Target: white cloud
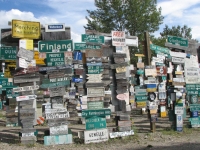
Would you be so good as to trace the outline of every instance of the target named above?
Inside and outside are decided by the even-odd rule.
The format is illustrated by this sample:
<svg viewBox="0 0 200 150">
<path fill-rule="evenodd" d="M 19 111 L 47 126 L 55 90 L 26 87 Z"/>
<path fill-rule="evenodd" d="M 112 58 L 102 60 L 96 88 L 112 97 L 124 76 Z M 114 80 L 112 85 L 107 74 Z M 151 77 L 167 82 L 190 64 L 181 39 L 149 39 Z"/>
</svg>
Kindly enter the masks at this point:
<svg viewBox="0 0 200 150">
<path fill-rule="evenodd" d="M 168 0 L 164 1 L 162 0 L 158 0 L 158 7 L 161 7 L 162 9 L 162 15 L 165 17 L 163 25 L 160 26 L 160 30 L 153 34 L 158 35 L 158 33 L 162 32 L 165 24 L 169 26 L 170 27 L 179 25 L 181 26 L 186 25 L 191 28 L 192 28 L 192 38 L 199 39 L 200 41 L 200 34 L 198 34 L 200 21 L 200 13 L 199 15 L 200 6 L 197 4 L 200 4 L 200 0 Z"/>
</svg>

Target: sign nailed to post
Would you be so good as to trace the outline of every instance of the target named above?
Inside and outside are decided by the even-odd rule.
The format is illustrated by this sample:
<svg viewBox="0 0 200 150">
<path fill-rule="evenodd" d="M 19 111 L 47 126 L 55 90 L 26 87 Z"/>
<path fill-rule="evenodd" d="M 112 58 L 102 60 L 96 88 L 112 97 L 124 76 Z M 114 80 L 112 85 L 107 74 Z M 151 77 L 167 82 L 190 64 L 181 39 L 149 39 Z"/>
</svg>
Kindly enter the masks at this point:
<svg viewBox="0 0 200 150">
<path fill-rule="evenodd" d="M 112 45 L 115 46 L 126 46 L 125 37 L 125 31 L 112 31 Z"/>
<path fill-rule="evenodd" d="M 52 32 L 65 31 L 65 24 L 63 23 L 56 23 L 52 24 L 46 24 L 45 27 L 45 32 Z"/>
<path fill-rule="evenodd" d="M 0 47 L 0 59 L 7 60 L 16 60 L 16 54 L 17 48 L 15 47 L 8 46 L 4 47 Z"/>
<path fill-rule="evenodd" d="M 65 64 L 64 53 L 47 53 L 47 66 L 55 66 L 64 65 Z"/>
<path fill-rule="evenodd" d="M 38 48 L 39 52 L 53 52 L 54 50 L 58 50 L 58 52 L 71 51 L 73 50 L 73 47 L 72 40 L 58 40 L 56 41 L 39 41 L 38 44 Z"/>
<path fill-rule="evenodd" d="M 91 35 L 83 34 L 81 36 L 82 42 L 90 42 L 99 43 L 103 44 L 105 41 L 104 40 L 104 36 L 95 35 Z"/>
<path fill-rule="evenodd" d="M 175 45 L 183 46 L 184 47 L 188 47 L 188 40 L 185 38 L 173 36 L 168 36 L 167 39 L 168 43 Z"/>
<path fill-rule="evenodd" d="M 40 36 L 40 22 L 32 22 L 26 21 L 16 20 L 12 20 L 12 37 L 17 38 L 23 38 L 38 39 Z"/>
</svg>

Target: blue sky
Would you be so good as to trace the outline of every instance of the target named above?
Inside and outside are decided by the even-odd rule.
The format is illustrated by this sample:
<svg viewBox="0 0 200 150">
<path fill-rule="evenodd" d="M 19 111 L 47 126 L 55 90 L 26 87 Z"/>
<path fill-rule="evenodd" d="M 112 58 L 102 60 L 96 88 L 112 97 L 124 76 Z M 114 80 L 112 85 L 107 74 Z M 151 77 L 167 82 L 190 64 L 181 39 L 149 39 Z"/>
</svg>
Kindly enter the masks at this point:
<svg viewBox="0 0 200 150">
<path fill-rule="evenodd" d="M 81 41 L 80 35 L 85 33 L 83 26 L 87 24 L 85 16 L 88 16 L 86 9 L 93 10 L 95 9 L 94 0 L 0 0 L 0 28 L 8 28 L 8 21 L 11 21 L 13 19 L 17 19 L 29 21 L 39 21 L 43 24 L 52 23 L 65 23 L 65 25 L 71 27 L 73 41 L 77 42 Z M 185 24 L 192 28 L 192 32 L 193 38 L 200 40 L 200 12 L 199 14 L 200 8 L 200 0 L 158 0 L 158 7 L 162 7 L 162 15 L 165 17 L 163 25 L 161 25 L 159 31 L 154 33 L 155 36 L 159 36 L 159 34 L 162 30 L 165 24 L 168 24 L 170 27 L 174 25 L 179 25 L 183 26 Z"/>
</svg>

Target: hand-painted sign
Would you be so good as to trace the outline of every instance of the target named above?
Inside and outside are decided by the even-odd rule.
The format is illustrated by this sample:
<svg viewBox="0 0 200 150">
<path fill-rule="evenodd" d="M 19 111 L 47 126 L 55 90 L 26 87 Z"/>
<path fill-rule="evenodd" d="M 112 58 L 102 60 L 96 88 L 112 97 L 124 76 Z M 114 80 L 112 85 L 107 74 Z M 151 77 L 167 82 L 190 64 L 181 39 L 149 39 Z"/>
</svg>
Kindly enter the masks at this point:
<svg viewBox="0 0 200 150">
<path fill-rule="evenodd" d="M 56 126 L 50 127 L 50 135 L 67 135 L 68 133 L 68 125 L 59 125 L 61 126 Z"/>
<path fill-rule="evenodd" d="M 112 31 L 112 46 L 126 46 L 125 37 L 125 31 Z"/>
<path fill-rule="evenodd" d="M 39 52 L 53 52 L 53 50 L 59 50 L 59 52 L 70 51 L 74 50 L 73 49 L 73 47 L 72 40 L 59 40 L 55 41 L 39 41 L 38 44 L 38 48 Z"/>
<path fill-rule="evenodd" d="M 15 47 L 7 46 L 5 47 L 0 47 L 0 59 L 3 60 L 16 60 L 17 48 Z"/>
<path fill-rule="evenodd" d="M 157 76 L 162 76 L 167 75 L 167 67 L 161 66 L 157 66 L 156 68 L 157 72 Z"/>
<path fill-rule="evenodd" d="M 17 20 L 12 20 L 12 37 L 17 38 L 22 38 L 37 39 L 41 36 L 40 33 L 40 22 L 32 22 Z"/>
</svg>

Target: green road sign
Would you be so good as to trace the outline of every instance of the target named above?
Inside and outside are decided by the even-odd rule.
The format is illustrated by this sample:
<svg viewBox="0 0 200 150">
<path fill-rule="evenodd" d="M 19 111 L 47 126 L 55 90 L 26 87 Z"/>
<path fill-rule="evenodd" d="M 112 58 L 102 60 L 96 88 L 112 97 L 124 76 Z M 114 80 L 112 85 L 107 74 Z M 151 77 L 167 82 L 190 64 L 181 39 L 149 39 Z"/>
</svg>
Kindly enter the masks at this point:
<svg viewBox="0 0 200 150">
<path fill-rule="evenodd" d="M 191 125 L 199 125 L 200 124 L 200 120 L 192 120 L 190 121 Z"/>
<path fill-rule="evenodd" d="M 6 97 L 9 98 L 15 98 L 20 95 L 18 94 L 20 93 L 14 92 L 12 90 L 12 88 L 7 88 L 6 91 Z"/>
<path fill-rule="evenodd" d="M 104 36 L 95 35 L 91 35 L 83 34 L 81 36 L 82 42 L 89 42 L 98 43 L 102 44 L 105 43 L 104 38 Z"/>
<path fill-rule="evenodd" d="M 66 80 L 68 81 L 57 82 L 53 83 L 43 83 L 41 86 L 40 84 L 40 88 L 45 88 L 58 87 L 66 86 L 70 85 L 70 80 Z"/>
<path fill-rule="evenodd" d="M 187 93 L 188 97 L 190 95 L 196 95 L 200 96 L 200 90 L 188 90 Z"/>
<path fill-rule="evenodd" d="M 180 37 L 172 36 L 168 36 L 167 38 L 167 42 L 174 45 L 180 45 L 178 46 L 188 47 L 188 39 Z"/>
<path fill-rule="evenodd" d="M 200 84 L 186 84 L 186 90 L 200 90 Z"/>
<path fill-rule="evenodd" d="M 82 117 L 87 117 L 85 118 L 97 116 L 102 116 L 103 117 L 111 114 L 111 110 L 109 109 L 101 109 L 97 110 L 82 110 Z"/>
<path fill-rule="evenodd" d="M 170 50 L 167 48 L 162 47 L 152 44 L 150 44 L 150 49 L 155 51 L 156 53 L 160 53 L 169 54 Z"/>
<path fill-rule="evenodd" d="M 192 95 L 190 96 L 190 100 L 192 104 L 196 104 L 198 101 L 198 95 L 196 94 L 197 95 Z"/>
<path fill-rule="evenodd" d="M 59 52 L 72 51 L 73 49 L 73 45 L 72 40 L 57 40 L 55 41 L 39 41 L 38 44 L 38 48 L 39 52 L 55 52 L 55 50 L 59 50 Z"/>
<path fill-rule="evenodd" d="M 53 83 L 58 82 L 67 81 L 71 79 L 67 77 L 61 77 L 59 78 L 55 78 L 49 79 L 49 84 L 50 82 Z"/>
<path fill-rule="evenodd" d="M 104 69 L 100 67 L 102 66 L 88 66 L 88 74 L 100 74 L 103 70 Z"/>
<path fill-rule="evenodd" d="M 65 64 L 65 58 L 64 53 L 47 53 L 46 56 L 47 66 L 60 66 Z"/>
<path fill-rule="evenodd" d="M 95 117 L 87 118 L 85 119 L 86 125 L 86 130 L 98 129 L 105 128 L 106 128 L 106 119 L 104 118 L 93 116 Z"/>
<path fill-rule="evenodd" d="M 137 69 L 137 74 L 140 75 L 144 74 L 144 70 L 140 69 L 138 71 Z"/>
<path fill-rule="evenodd" d="M 196 117 L 194 118 L 189 118 L 189 121 L 200 121 L 200 117 Z"/>
<path fill-rule="evenodd" d="M 74 43 L 74 50 L 81 50 L 92 49 L 96 50 L 94 49 L 101 49 L 101 46 L 99 45 L 89 45 L 83 42 L 79 43 Z"/>
<path fill-rule="evenodd" d="M 104 102 L 102 101 L 88 101 L 87 104 L 87 108 L 90 110 L 99 109 L 103 109 L 104 107 Z"/>
<path fill-rule="evenodd" d="M 200 111 L 200 104 L 190 104 L 190 111 Z"/>
<path fill-rule="evenodd" d="M 5 47 L 0 47 L 0 59 L 3 60 L 16 60 L 17 48 L 15 47 L 7 46 Z"/>
<path fill-rule="evenodd" d="M 2 89 L 9 88 L 13 88 L 13 83 L 12 82 L 8 82 L 8 78 L 0 78 L 0 85 L 2 85 Z"/>
<path fill-rule="evenodd" d="M 136 101 L 144 101 L 148 99 L 148 96 L 144 95 L 140 95 L 140 96 L 137 95 L 136 97 L 135 95 Z"/>
</svg>

